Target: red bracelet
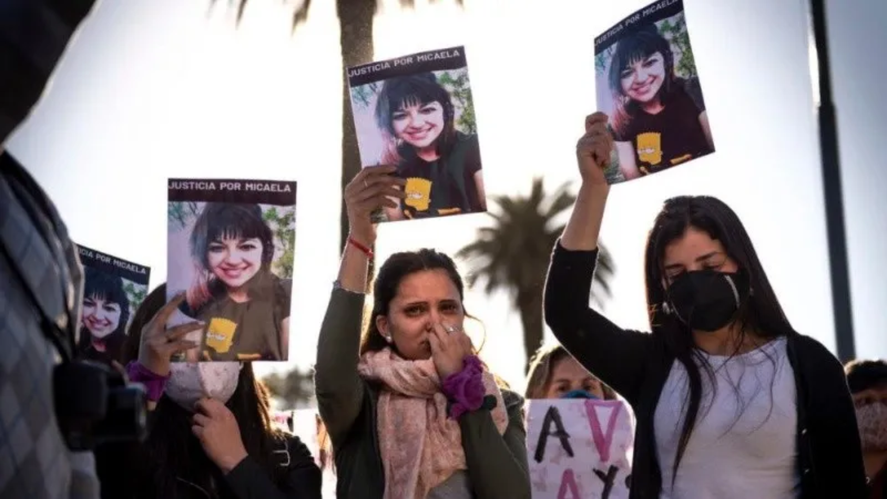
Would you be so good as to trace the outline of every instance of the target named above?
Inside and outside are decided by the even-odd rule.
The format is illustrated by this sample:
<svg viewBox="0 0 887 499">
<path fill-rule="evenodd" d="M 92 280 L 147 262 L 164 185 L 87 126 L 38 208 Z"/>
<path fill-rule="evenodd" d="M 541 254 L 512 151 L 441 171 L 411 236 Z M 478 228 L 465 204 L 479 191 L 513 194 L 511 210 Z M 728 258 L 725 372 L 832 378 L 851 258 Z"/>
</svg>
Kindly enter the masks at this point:
<svg viewBox="0 0 887 499">
<path fill-rule="evenodd" d="M 356 248 L 362 252 L 369 258 L 373 258 L 374 254 L 370 248 L 351 237 L 348 238 L 348 243 L 352 245 Z"/>
</svg>

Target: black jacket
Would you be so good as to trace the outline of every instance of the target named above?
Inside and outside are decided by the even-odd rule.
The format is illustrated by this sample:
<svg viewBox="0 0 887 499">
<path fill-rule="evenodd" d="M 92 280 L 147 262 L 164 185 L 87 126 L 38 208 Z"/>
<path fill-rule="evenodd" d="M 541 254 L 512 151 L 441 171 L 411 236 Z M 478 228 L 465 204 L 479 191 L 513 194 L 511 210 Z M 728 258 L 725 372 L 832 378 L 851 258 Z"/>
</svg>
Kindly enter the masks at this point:
<svg viewBox="0 0 887 499">
<path fill-rule="evenodd" d="M 637 422 L 630 499 L 657 499 L 661 490 L 661 474 L 655 447 L 653 420 L 658 400 L 675 358 L 656 335 L 621 329 L 588 306 L 591 285 L 598 251 L 568 251 L 558 242 L 554 250 L 545 290 L 545 320 L 559 340 L 581 364 L 626 398 L 635 411 Z M 788 358 L 794 372 L 797 394 L 797 465 L 801 480 L 801 499 L 861 499 L 865 497 L 865 476 L 854 408 L 840 362 L 816 340 L 794 333 L 787 338 Z"/>
<path fill-rule="evenodd" d="M 283 469 L 281 473 L 275 473 L 273 478 L 252 456 L 248 456 L 226 475 L 208 460 L 194 436 L 186 444 L 185 455 L 190 456 L 176 478 L 175 487 L 175 496 L 163 499 L 321 499 L 321 473 L 306 445 L 296 435 L 280 434 L 275 439 L 272 462 Z M 120 444 L 105 444 L 96 449 L 97 473 L 101 483 L 101 499 L 144 499 L 157 497 L 156 480 L 150 473 L 153 468 L 144 466 L 145 453 L 139 444 L 124 443 Z M 211 470 L 208 477 L 199 470 Z M 153 425 L 153 418 L 149 416 L 149 428 Z"/>
</svg>

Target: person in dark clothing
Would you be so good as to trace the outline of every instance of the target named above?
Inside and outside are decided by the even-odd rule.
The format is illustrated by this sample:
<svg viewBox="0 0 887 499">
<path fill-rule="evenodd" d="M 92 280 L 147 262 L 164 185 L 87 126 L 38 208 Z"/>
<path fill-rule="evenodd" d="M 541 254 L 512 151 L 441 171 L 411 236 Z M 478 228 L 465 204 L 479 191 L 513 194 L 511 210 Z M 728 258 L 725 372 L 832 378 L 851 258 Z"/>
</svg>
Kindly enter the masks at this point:
<svg viewBox="0 0 887 499">
<path fill-rule="evenodd" d="M 375 111 L 376 122 L 385 137 L 390 137 L 394 146 L 382 163 L 397 165 L 397 175 L 407 181 L 405 187 L 408 196 L 402 200 L 393 198 L 399 206 L 384 210 L 389 220 L 396 220 L 432 217 L 486 211 L 486 205 L 479 145 L 476 135 L 457 131 L 455 124 L 455 110 L 449 93 L 438 81 L 433 73 L 428 72 L 389 79 L 385 81 L 380 91 Z"/>
<path fill-rule="evenodd" d="M 845 369 L 849 387 L 855 402 L 866 474 L 870 492 L 869 499 L 887 499 L 887 361 L 880 359 L 878 360 L 855 360 L 846 364 Z"/>
<path fill-rule="evenodd" d="M 84 267 L 84 293 L 79 348 L 83 358 L 109 364 L 113 361 L 120 362 L 120 355 L 126 339 L 126 331 L 130 314 L 130 306 L 129 299 L 125 291 L 122 278 L 88 267 Z"/>
<path fill-rule="evenodd" d="M 0 246 L 5 254 L 0 257 L 0 346 L 4 359 L 0 366 L 0 393 L 4 394 L 4 423 L 0 429 L 0 455 L 4 456 L 0 484 L 0 497 L 36 499 L 93 499 L 99 496 L 99 484 L 94 471 L 95 462 L 92 452 L 71 452 L 60 429 L 54 394 L 55 382 L 53 376 L 61 352 L 54 348 L 40 317 L 44 312 L 54 317 L 72 316 L 63 328 L 67 334 L 57 345 L 70 354 L 75 352 L 83 285 L 83 273 L 75 247 L 53 202 L 21 163 L 6 150 L 8 139 L 28 117 L 43 95 L 57 64 L 80 28 L 93 10 L 96 0 L 0 0 Z M 16 279 L 20 272 L 24 281 Z"/>
<path fill-rule="evenodd" d="M 577 360 L 627 399 L 637 415 L 631 498 L 645 498 L 864 498 L 865 484 L 858 431 L 853 406 L 841 365 L 819 342 L 795 332 L 783 312 L 741 221 L 729 207 L 715 198 L 683 196 L 667 200 L 649 235 L 645 260 L 646 287 L 652 335 L 622 329 L 587 306 L 597 253 L 598 238 L 609 188 L 603 173 L 613 144 L 606 128 L 608 116 L 597 112 L 586 119 L 586 132 L 576 147 L 582 183 L 570 221 L 554 250 L 545 290 L 545 320 L 557 337 Z"/>
<path fill-rule="evenodd" d="M 620 169 L 626 180 L 656 172 L 713 152 L 714 147 L 698 76 L 686 79 L 676 76 L 674 55 L 669 42 L 658 31 L 655 25 L 650 25 L 622 39 L 617 43 L 608 75 L 609 85 L 615 105 L 611 123 L 619 158 Z"/>
<path fill-rule="evenodd" d="M 255 377 L 250 364 L 237 362 L 169 363 L 172 353 L 197 347 L 196 343 L 183 339 L 188 332 L 202 326 L 197 322 L 165 329 L 166 320 L 183 299 L 183 294 L 165 304 L 166 286 L 162 285 L 149 294 L 134 315 L 123 358 L 131 378 L 146 385 L 152 408 L 149 418 L 149 434 L 144 444 L 101 448 L 96 453 L 103 497 L 116 499 L 193 498 L 222 499 L 319 499 L 321 495 L 321 474 L 309 450 L 298 437 L 274 429 L 270 412 L 268 391 Z"/>
</svg>

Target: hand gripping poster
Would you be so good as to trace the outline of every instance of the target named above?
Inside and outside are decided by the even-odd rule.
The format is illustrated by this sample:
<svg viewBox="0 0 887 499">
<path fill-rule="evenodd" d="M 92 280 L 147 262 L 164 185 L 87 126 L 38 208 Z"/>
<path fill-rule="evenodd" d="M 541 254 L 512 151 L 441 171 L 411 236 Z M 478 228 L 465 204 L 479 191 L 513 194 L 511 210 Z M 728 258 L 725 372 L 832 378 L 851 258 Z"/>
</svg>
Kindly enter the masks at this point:
<svg viewBox="0 0 887 499">
<path fill-rule="evenodd" d="M 84 288 L 78 348 L 81 358 L 106 363 L 113 361 L 121 362 L 124 344 L 127 338 L 128 328 L 135 311 L 147 295 L 150 273 L 150 268 L 78 244 L 79 257 L 84 269 Z"/>
<path fill-rule="evenodd" d="M 609 126 L 614 137 L 617 158 L 605 172 L 608 182 L 612 184 L 656 173 L 712 153 L 715 149 L 700 80 L 694 59 L 682 0 L 659 0 L 631 14 L 595 39 L 596 98 L 599 110 L 610 116 Z"/>
<path fill-rule="evenodd" d="M 168 185 L 168 258 L 167 299 L 183 294 L 184 298 L 168 322 L 169 326 L 196 321 L 204 323 L 203 329 L 190 333 L 187 338 L 200 346 L 175 357 L 177 361 L 286 361 L 288 357 L 289 331 L 295 239 L 296 183 L 288 181 L 199 179 L 170 179 Z"/>
<path fill-rule="evenodd" d="M 354 118 L 362 166 L 392 165 L 397 167 L 397 175 L 406 180 L 406 199 L 392 199 L 396 206 L 384 208 L 375 218 L 376 222 L 417 219 L 461 214 L 486 212 L 486 202 L 477 127 L 464 47 L 453 47 L 375 62 L 347 69 Z"/>
<path fill-rule="evenodd" d="M 631 470 L 630 465 L 633 446 L 633 421 L 627 405 L 621 400 L 573 399 L 530 400 L 527 421 L 527 451 L 533 499 L 627 499 L 629 495 Z"/>
</svg>

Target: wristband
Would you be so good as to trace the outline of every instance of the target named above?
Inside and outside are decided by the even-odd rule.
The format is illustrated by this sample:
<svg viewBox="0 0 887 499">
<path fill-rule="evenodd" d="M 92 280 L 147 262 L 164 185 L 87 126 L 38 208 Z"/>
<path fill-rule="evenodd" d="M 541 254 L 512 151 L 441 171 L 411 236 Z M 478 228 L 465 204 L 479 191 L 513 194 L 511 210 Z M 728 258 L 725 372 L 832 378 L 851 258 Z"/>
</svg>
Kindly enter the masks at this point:
<svg viewBox="0 0 887 499">
<path fill-rule="evenodd" d="M 156 403 L 162 396 L 166 383 L 170 376 L 162 376 L 155 373 L 146 368 L 137 361 L 130 361 L 126 367 L 127 375 L 131 381 L 143 384 L 145 386 L 147 394 L 146 399 Z"/>
<path fill-rule="evenodd" d="M 347 242 L 365 254 L 369 258 L 373 258 L 374 254 L 372 250 L 367 246 L 359 242 L 352 237 L 349 237 Z"/>
<path fill-rule="evenodd" d="M 478 357 L 472 355 L 464 357 L 462 370 L 447 377 L 442 384 L 442 390 L 451 403 L 449 414 L 451 418 L 457 419 L 467 412 L 473 412 L 483 407 L 485 396 L 485 388 L 483 382 L 483 367 Z"/>
</svg>

